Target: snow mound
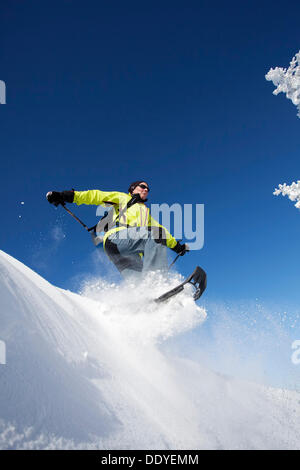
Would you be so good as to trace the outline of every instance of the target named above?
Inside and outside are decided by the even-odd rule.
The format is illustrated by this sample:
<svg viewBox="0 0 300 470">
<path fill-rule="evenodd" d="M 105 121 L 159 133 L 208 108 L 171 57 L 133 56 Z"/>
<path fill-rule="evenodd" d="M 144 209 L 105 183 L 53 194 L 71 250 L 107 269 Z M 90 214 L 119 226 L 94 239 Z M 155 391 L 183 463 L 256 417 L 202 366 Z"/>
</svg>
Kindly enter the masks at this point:
<svg viewBox="0 0 300 470">
<path fill-rule="evenodd" d="M 171 336 L 175 336 L 199 325 L 205 320 L 206 312 L 192 301 L 188 291 L 162 306 L 152 304 L 149 299 L 163 291 L 161 284 L 151 277 L 137 289 L 129 285 L 111 285 L 99 280 L 85 286 L 80 295 L 55 287 L 18 261 L 0 251 L 1 340 L 6 344 L 6 364 L 0 364 L 0 449 L 152 449 L 299 448 L 300 436 L 300 395 L 296 392 L 272 389 L 219 375 L 192 361 L 163 352 L 162 343 Z"/>
</svg>

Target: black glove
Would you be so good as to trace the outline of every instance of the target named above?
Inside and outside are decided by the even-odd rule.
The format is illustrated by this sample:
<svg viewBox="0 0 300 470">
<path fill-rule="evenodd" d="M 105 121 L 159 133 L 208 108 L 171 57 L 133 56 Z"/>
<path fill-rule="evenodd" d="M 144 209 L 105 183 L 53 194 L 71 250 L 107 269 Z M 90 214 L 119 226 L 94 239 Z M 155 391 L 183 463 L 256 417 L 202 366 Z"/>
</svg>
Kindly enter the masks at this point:
<svg viewBox="0 0 300 470">
<path fill-rule="evenodd" d="M 49 203 L 53 204 L 57 207 L 59 204 L 63 204 L 62 205 L 66 202 L 72 203 L 74 199 L 74 190 L 70 190 L 72 191 L 65 191 L 59 192 L 55 191 L 51 191 L 46 194 L 46 197 Z"/>
<path fill-rule="evenodd" d="M 177 243 L 173 249 L 173 251 L 174 251 L 181 256 L 182 256 L 189 251 L 189 246 L 186 244 L 180 244 L 178 241 Z"/>
</svg>

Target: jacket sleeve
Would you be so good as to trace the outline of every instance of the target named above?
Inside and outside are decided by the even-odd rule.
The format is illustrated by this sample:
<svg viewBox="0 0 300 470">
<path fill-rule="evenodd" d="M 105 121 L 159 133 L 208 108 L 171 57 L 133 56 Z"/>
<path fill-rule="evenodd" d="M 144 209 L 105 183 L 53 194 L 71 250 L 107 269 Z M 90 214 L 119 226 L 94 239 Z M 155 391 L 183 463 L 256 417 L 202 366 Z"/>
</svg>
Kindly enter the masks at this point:
<svg viewBox="0 0 300 470">
<path fill-rule="evenodd" d="M 74 202 L 78 205 L 84 204 L 91 205 L 122 205 L 127 202 L 129 198 L 127 194 L 120 192 L 114 191 L 110 192 L 98 190 L 89 190 L 85 191 L 74 191 Z"/>
<path fill-rule="evenodd" d="M 151 226 L 151 232 L 152 232 L 157 243 L 160 243 L 172 249 L 177 245 L 177 241 L 176 240 L 170 233 L 167 229 L 158 223 L 151 215 L 149 218 L 149 226 Z"/>
</svg>

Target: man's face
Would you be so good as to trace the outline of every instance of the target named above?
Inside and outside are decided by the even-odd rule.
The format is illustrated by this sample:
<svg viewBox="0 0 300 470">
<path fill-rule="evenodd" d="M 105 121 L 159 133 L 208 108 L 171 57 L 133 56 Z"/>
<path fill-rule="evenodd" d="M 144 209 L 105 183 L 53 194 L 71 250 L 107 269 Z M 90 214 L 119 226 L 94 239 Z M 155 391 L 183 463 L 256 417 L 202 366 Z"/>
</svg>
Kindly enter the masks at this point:
<svg viewBox="0 0 300 470">
<path fill-rule="evenodd" d="M 148 184 L 146 182 L 142 182 L 135 188 L 132 194 L 140 194 L 141 199 L 146 200 L 148 196 Z"/>
</svg>

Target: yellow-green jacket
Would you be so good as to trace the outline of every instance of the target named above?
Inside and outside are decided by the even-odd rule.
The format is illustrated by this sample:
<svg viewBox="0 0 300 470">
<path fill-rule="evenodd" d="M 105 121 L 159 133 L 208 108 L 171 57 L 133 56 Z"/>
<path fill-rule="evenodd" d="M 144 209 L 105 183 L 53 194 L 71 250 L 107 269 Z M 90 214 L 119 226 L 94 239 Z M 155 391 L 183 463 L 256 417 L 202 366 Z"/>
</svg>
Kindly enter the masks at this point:
<svg viewBox="0 0 300 470">
<path fill-rule="evenodd" d="M 151 215 L 149 209 L 143 202 L 139 203 L 135 203 L 122 214 L 119 222 L 120 226 L 114 227 L 106 232 L 103 241 L 104 246 L 107 238 L 113 233 L 127 228 L 128 226 L 133 227 L 140 227 L 144 226 L 151 227 L 160 227 L 164 232 L 165 245 L 172 249 L 177 243 L 176 239 L 168 232 L 166 228 L 160 225 Z M 74 201 L 72 201 L 78 205 L 84 204 L 91 205 L 113 206 L 115 212 L 113 221 L 114 220 L 118 219 L 119 211 L 126 207 L 126 206 L 132 197 L 130 193 L 126 194 L 126 193 L 114 191 L 89 190 L 87 191 L 74 191 Z"/>
</svg>

